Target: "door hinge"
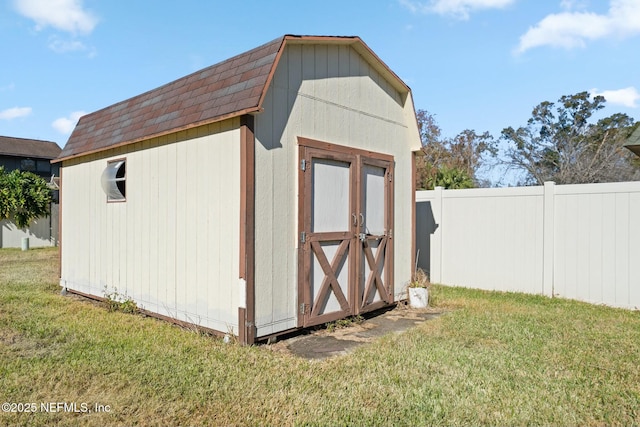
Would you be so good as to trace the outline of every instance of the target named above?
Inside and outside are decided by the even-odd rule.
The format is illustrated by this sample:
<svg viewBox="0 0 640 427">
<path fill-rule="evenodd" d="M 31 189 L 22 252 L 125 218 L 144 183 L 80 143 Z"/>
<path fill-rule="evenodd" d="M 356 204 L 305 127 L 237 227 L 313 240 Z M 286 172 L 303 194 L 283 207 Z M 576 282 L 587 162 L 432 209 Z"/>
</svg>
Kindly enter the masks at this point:
<svg viewBox="0 0 640 427">
<path fill-rule="evenodd" d="M 388 233 L 388 236 L 389 238 L 393 238 L 393 229 L 390 229 Z"/>
<path fill-rule="evenodd" d="M 302 159 L 300 162 L 300 168 L 302 171 L 306 171 L 306 165 L 307 167 L 306 160 L 307 159 Z"/>
<path fill-rule="evenodd" d="M 306 231 L 305 233 L 304 231 L 300 233 L 300 239 L 301 243 L 306 243 Z"/>
<path fill-rule="evenodd" d="M 299 313 L 302 315 L 304 315 L 306 311 L 307 305 L 306 303 L 301 303 L 299 307 Z"/>
<path fill-rule="evenodd" d="M 392 182 L 392 175 L 390 172 L 388 175 L 389 182 Z"/>
</svg>

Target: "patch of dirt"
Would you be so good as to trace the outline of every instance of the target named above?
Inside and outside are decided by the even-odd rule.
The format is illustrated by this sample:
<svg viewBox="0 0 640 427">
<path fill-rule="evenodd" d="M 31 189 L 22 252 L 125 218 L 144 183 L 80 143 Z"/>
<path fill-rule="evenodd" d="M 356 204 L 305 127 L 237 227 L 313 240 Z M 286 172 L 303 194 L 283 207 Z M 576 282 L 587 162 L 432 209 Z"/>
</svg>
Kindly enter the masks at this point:
<svg viewBox="0 0 640 427">
<path fill-rule="evenodd" d="M 439 317 L 444 311 L 431 308 L 421 309 L 414 309 L 404 304 L 399 304 L 394 308 L 369 314 L 362 322 L 353 322 L 347 326 L 332 328 L 325 327 L 314 330 L 305 330 L 289 336 L 279 337 L 276 343 L 264 345 L 266 349 L 280 353 L 310 359 L 322 359 L 336 355 L 345 354 L 360 345 L 372 342 L 384 335 L 390 333 L 401 333 L 423 322 Z"/>
<path fill-rule="evenodd" d="M 55 352 L 55 344 L 52 344 L 46 340 L 30 338 L 14 331 L 1 330 L 0 333 L 0 348 L 3 352 L 7 352 L 15 357 L 28 358 L 46 356 Z"/>
</svg>

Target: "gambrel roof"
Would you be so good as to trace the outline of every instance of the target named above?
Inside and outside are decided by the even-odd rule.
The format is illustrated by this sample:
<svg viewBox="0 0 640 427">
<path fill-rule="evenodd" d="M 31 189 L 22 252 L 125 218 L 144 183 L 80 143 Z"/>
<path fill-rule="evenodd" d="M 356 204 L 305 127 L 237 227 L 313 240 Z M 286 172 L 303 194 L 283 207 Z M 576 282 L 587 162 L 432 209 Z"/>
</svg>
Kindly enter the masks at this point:
<svg viewBox="0 0 640 427">
<path fill-rule="evenodd" d="M 352 46 L 402 94 L 408 93 L 409 89 L 358 37 L 308 36 L 285 35 L 263 45 L 155 89 L 82 117 L 79 121 L 57 161 L 59 161 L 141 141 L 242 115 L 261 111 L 263 101 L 285 45 L 293 43 L 312 43 L 345 44 Z"/>
<path fill-rule="evenodd" d="M 12 137 L 0 136 L 0 155 L 20 157 L 28 157 L 46 159 L 54 159 L 59 156 L 61 149 L 55 142 L 39 140 Z"/>
</svg>

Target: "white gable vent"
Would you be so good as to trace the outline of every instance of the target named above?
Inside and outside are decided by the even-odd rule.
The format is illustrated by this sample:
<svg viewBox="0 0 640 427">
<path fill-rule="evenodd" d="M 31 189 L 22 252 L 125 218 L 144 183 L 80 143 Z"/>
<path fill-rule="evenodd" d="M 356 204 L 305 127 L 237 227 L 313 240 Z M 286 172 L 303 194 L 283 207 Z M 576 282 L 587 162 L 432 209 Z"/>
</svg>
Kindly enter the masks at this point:
<svg viewBox="0 0 640 427">
<path fill-rule="evenodd" d="M 126 194 L 126 161 L 123 159 L 108 162 L 107 166 L 103 173 L 102 172 L 101 181 L 102 187 L 107 196 L 107 201 L 124 201 Z"/>
</svg>

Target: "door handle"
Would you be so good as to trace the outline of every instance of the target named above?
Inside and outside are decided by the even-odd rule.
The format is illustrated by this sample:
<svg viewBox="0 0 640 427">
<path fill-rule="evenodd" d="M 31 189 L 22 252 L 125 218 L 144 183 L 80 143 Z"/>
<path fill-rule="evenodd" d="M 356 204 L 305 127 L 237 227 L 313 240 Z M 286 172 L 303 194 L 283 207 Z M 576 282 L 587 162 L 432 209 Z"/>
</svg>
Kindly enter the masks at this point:
<svg viewBox="0 0 640 427">
<path fill-rule="evenodd" d="M 359 213 L 359 217 L 360 221 L 359 223 L 359 227 L 362 227 L 364 224 L 364 215 L 361 213 Z"/>
<path fill-rule="evenodd" d="M 357 217 L 355 213 L 352 213 L 353 227 L 357 226 Z"/>
</svg>

